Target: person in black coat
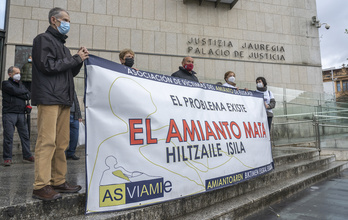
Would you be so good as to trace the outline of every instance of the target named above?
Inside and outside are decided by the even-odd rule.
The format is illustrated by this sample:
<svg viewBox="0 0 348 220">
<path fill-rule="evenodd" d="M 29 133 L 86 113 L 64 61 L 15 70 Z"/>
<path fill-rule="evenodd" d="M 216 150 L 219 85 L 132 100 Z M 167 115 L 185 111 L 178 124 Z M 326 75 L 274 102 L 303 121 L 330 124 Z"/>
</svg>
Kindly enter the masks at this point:
<svg viewBox="0 0 348 220">
<path fill-rule="evenodd" d="M 65 151 L 69 144 L 69 128 L 70 108 L 74 99 L 74 84 L 73 79 L 79 72 L 82 66 L 84 60 L 88 58 L 89 52 L 85 47 L 81 47 L 75 55 L 71 55 L 70 50 L 64 45 L 67 38 L 67 34 L 70 29 L 70 17 L 68 12 L 61 8 L 54 8 L 49 11 L 49 25 L 45 33 L 40 34 L 34 38 L 32 52 L 32 104 L 37 105 L 38 113 L 38 135 L 35 150 L 35 178 L 33 194 L 33 198 L 44 200 L 54 200 L 62 197 L 60 193 L 71 193 L 78 192 L 82 187 L 78 185 L 71 185 L 66 181 L 67 165 Z"/>
<path fill-rule="evenodd" d="M 26 108 L 26 100 L 30 98 L 30 93 L 22 83 L 21 84 L 20 77 L 21 77 L 19 68 L 12 66 L 8 70 L 9 79 L 2 82 L 2 110 L 3 132 L 3 157 L 5 166 L 10 166 L 12 162 L 12 157 L 13 137 L 16 126 L 21 141 L 22 149 L 23 159 L 34 163 L 34 157 L 30 151 L 30 141 L 28 127 L 27 122 L 25 118 Z"/>
<path fill-rule="evenodd" d="M 182 66 L 180 66 L 178 71 L 174 72 L 171 76 L 185 79 L 197 82 L 199 82 L 198 78 L 194 75 L 196 75 L 196 72 L 193 71 L 194 65 L 194 59 L 191 57 L 184 57 L 182 61 Z"/>
</svg>

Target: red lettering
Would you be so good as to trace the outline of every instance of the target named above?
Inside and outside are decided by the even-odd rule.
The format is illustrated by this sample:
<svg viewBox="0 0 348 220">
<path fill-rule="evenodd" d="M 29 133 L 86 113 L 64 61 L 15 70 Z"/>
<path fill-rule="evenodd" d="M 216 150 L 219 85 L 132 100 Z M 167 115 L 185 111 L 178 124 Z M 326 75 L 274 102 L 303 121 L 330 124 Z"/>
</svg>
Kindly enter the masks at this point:
<svg viewBox="0 0 348 220">
<path fill-rule="evenodd" d="M 240 139 L 241 137 L 241 132 L 240 128 L 236 122 L 232 121 L 230 124 L 230 127 L 233 134 L 235 138 Z M 234 131 L 233 126 L 236 126 L 238 130 L 238 135 L 236 135 L 236 133 Z"/>
<path fill-rule="evenodd" d="M 206 121 L 205 120 L 206 135 L 206 139 L 209 140 L 209 137 L 212 136 L 213 136 L 216 141 L 217 139 L 217 138 L 211 128 L 208 122 Z"/>
<path fill-rule="evenodd" d="M 146 122 L 146 126 L 147 140 L 147 144 L 157 144 L 157 138 L 152 138 L 151 131 L 151 119 L 147 119 L 145 120 Z"/>
<path fill-rule="evenodd" d="M 189 125 L 188 127 L 187 123 L 185 119 L 183 119 L 184 140 L 186 143 L 187 139 L 187 134 L 189 134 L 191 141 L 194 141 L 194 134 L 196 133 L 197 138 L 200 142 L 201 138 L 199 134 L 196 126 L 193 119 L 192 121 L 191 119 L 191 126 L 192 130 L 190 130 Z"/>
<path fill-rule="evenodd" d="M 183 141 L 177 126 L 174 120 L 172 119 L 171 118 L 169 126 L 168 133 L 166 141 L 166 143 L 169 143 L 171 140 L 171 138 L 178 138 L 179 142 L 182 142 Z M 173 131 L 174 128 L 174 133 Z"/>
<path fill-rule="evenodd" d="M 231 137 L 232 139 L 231 134 L 228 128 L 228 122 L 222 122 L 222 123 L 226 129 L 229 137 L 231 140 Z M 220 121 L 220 123 L 221 123 L 221 122 Z"/>
<path fill-rule="evenodd" d="M 213 124 L 219 140 L 221 140 L 220 134 L 221 132 L 221 134 L 225 139 L 227 138 L 221 122 L 220 123 L 220 128 L 213 120 Z"/>
<path fill-rule="evenodd" d="M 205 139 L 205 137 L 201 126 L 200 121 L 197 121 L 197 123 L 199 127 L 202 137 L 203 142 Z"/>
<path fill-rule="evenodd" d="M 262 123 L 262 131 L 263 137 L 266 137 L 266 130 L 264 126 L 264 123 Z"/>
<path fill-rule="evenodd" d="M 144 143 L 143 139 L 135 139 L 135 134 L 138 133 L 143 133 L 143 129 L 141 128 L 134 128 L 135 124 L 142 124 L 142 119 L 129 119 L 130 135 L 130 145 L 139 145 Z"/>
<path fill-rule="evenodd" d="M 260 138 L 260 134 L 258 129 L 257 124 L 258 123 L 254 122 L 254 130 L 255 134 L 254 132 L 255 138 L 257 134 Z"/>
<path fill-rule="evenodd" d="M 253 132 L 253 130 L 249 121 L 247 126 L 245 122 L 243 122 L 244 127 L 246 135 L 246 138 L 255 138 L 255 136 Z"/>
</svg>

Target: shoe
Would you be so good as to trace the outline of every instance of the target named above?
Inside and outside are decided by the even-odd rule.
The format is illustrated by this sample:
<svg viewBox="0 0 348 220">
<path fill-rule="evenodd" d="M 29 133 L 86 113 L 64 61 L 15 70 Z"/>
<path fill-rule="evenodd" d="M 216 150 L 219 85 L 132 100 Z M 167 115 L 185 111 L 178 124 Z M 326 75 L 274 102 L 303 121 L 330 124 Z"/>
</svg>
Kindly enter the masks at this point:
<svg viewBox="0 0 348 220">
<path fill-rule="evenodd" d="M 12 162 L 12 160 L 8 159 L 9 160 L 4 160 L 4 166 L 10 166 Z"/>
<path fill-rule="evenodd" d="M 60 193 L 75 193 L 81 190 L 82 187 L 79 185 L 70 185 L 70 184 L 66 182 L 62 184 L 57 186 L 52 186 L 54 190 Z"/>
<path fill-rule="evenodd" d="M 80 158 L 75 155 L 71 155 L 73 156 L 68 156 L 65 158 L 75 160 L 79 160 Z"/>
<path fill-rule="evenodd" d="M 35 160 L 34 156 L 30 156 L 29 158 L 23 158 L 23 160 L 31 162 L 35 162 Z"/>
<path fill-rule="evenodd" d="M 33 190 L 32 198 L 38 199 L 46 201 L 56 200 L 57 199 L 62 198 L 61 194 L 60 194 L 53 189 L 52 186 L 48 185 L 38 190 Z"/>
</svg>

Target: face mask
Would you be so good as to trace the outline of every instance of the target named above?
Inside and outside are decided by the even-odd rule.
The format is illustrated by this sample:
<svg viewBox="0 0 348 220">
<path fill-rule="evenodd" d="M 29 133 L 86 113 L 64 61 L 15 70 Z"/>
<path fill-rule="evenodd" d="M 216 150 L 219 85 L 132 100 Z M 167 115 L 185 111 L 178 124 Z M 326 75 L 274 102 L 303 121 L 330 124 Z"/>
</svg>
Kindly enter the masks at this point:
<svg viewBox="0 0 348 220">
<path fill-rule="evenodd" d="M 59 22 L 61 23 L 60 26 L 57 27 L 58 31 L 62 34 L 65 35 L 69 32 L 70 28 L 70 24 L 69 22 L 61 21 Z"/>
<path fill-rule="evenodd" d="M 257 88 L 263 88 L 263 83 L 259 82 L 258 84 L 257 82 Z"/>
<path fill-rule="evenodd" d="M 14 79 L 12 80 L 19 81 L 20 81 L 21 77 L 21 75 L 19 74 L 15 74 L 12 78 Z"/>
<path fill-rule="evenodd" d="M 187 64 L 183 67 L 188 71 L 189 71 L 189 72 L 193 70 L 194 65 L 192 64 Z"/>
<path fill-rule="evenodd" d="M 235 81 L 235 77 L 232 76 L 228 78 L 228 81 L 234 83 Z"/>
<path fill-rule="evenodd" d="M 32 62 L 32 59 L 28 59 L 28 62 Z"/>
<path fill-rule="evenodd" d="M 134 58 L 131 58 L 127 57 L 126 59 L 125 57 L 125 61 L 124 65 L 130 67 L 132 67 L 134 64 Z"/>
</svg>

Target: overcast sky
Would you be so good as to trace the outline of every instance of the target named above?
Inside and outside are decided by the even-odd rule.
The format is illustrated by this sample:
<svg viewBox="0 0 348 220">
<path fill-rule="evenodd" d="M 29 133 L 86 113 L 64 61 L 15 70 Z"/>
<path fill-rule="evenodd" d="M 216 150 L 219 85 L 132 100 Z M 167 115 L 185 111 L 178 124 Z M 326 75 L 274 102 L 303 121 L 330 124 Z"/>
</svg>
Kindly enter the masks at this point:
<svg viewBox="0 0 348 220">
<path fill-rule="evenodd" d="M 348 63 L 348 34 L 345 34 L 345 29 L 348 29 L 348 0 L 316 0 L 317 4 L 317 16 L 321 23 L 327 23 L 331 26 L 329 30 L 326 29 L 324 24 L 319 30 L 322 64 L 323 68 L 328 68 L 333 67 L 338 68 L 342 67 L 343 63 L 347 65 Z"/>
</svg>

